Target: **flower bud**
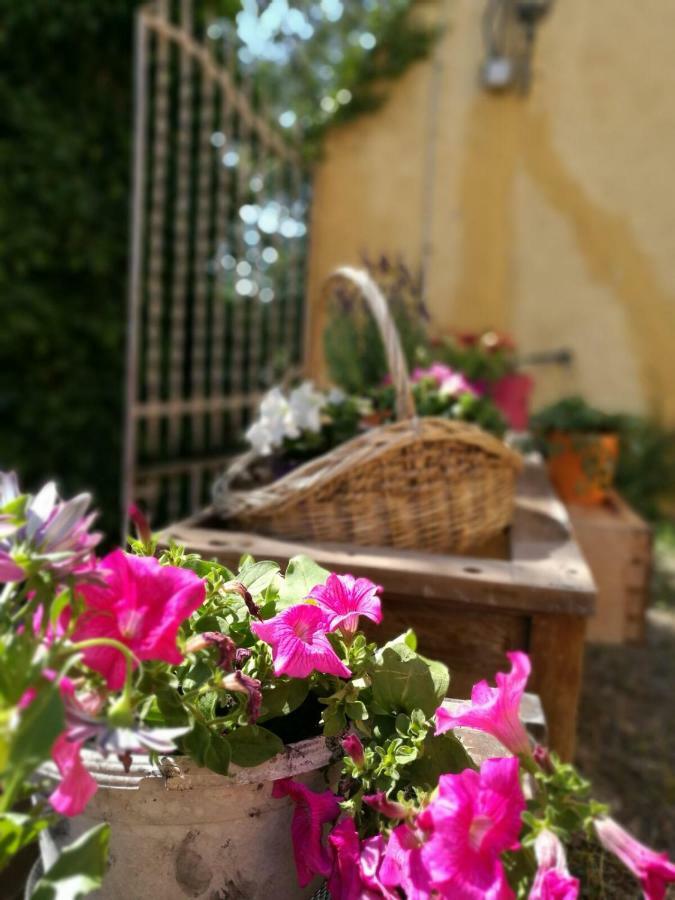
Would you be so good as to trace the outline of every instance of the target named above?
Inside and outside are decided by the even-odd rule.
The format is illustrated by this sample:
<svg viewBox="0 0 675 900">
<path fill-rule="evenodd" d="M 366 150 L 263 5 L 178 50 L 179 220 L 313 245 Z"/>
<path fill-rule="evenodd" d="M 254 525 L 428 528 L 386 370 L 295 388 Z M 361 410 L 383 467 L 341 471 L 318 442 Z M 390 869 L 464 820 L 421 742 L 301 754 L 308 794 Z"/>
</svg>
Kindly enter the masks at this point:
<svg viewBox="0 0 675 900">
<path fill-rule="evenodd" d="M 242 669 L 245 664 L 252 655 L 252 650 L 248 648 L 237 648 L 235 655 L 235 660 L 234 665 L 235 669 Z"/>
<path fill-rule="evenodd" d="M 134 719 L 130 699 L 125 691 L 112 705 L 107 714 L 107 721 L 114 727 L 124 728 L 133 725 Z"/>
<path fill-rule="evenodd" d="M 386 795 L 386 793 L 382 791 L 372 795 L 367 795 L 363 797 L 363 802 L 365 803 L 381 815 L 394 819 L 402 819 L 408 816 L 408 809 L 402 804 L 389 799 Z"/>
<path fill-rule="evenodd" d="M 550 754 L 548 749 L 542 745 L 538 744 L 537 743 L 533 751 L 533 757 L 535 762 L 544 773 L 549 774 L 553 774 L 554 769 Z"/>
<path fill-rule="evenodd" d="M 240 671 L 235 671 L 223 677 L 222 687 L 233 692 L 247 694 L 247 704 L 246 708 L 248 716 L 249 724 L 254 724 L 259 717 L 262 700 L 261 682 L 247 675 Z"/>
<path fill-rule="evenodd" d="M 244 601 L 250 614 L 261 621 L 260 609 L 254 601 L 250 593 L 244 584 L 236 580 L 227 582 L 223 587 L 225 591 L 239 594 Z"/>
<path fill-rule="evenodd" d="M 362 769 L 365 764 L 365 758 L 363 745 L 357 734 L 351 733 L 344 737 L 341 743 L 344 751 L 352 760 L 358 769 Z"/>
<path fill-rule="evenodd" d="M 128 509 L 128 514 L 135 526 L 138 539 L 143 545 L 146 552 L 151 553 L 153 548 L 153 541 L 152 532 L 147 518 L 140 508 L 136 504 L 131 504 Z"/>
<path fill-rule="evenodd" d="M 218 665 L 226 671 L 231 670 L 235 659 L 236 647 L 233 640 L 227 635 L 217 632 L 206 632 L 195 635 L 187 641 L 185 648 L 185 652 L 190 653 L 198 652 L 212 646 L 217 646 L 219 655 Z"/>
</svg>

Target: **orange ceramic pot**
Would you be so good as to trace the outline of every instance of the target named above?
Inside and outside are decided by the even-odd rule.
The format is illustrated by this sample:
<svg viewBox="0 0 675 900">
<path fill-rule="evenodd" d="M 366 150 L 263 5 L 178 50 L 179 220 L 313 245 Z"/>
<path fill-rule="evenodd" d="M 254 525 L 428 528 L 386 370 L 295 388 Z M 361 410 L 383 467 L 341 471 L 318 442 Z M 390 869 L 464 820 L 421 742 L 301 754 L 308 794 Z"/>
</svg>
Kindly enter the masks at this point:
<svg viewBox="0 0 675 900">
<path fill-rule="evenodd" d="M 548 469 L 554 486 L 563 501 L 589 506 L 601 504 L 605 499 L 613 483 L 619 449 L 619 442 L 617 434 L 593 433 L 568 433 L 553 431 L 546 436 L 549 449 Z"/>
</svg>

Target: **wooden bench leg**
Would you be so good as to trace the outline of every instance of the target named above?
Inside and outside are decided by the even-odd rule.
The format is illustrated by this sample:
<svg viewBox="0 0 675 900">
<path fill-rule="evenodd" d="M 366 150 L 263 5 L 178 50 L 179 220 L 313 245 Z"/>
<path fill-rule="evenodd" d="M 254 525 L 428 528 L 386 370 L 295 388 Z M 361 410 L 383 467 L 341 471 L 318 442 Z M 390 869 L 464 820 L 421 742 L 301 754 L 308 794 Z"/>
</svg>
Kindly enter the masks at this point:
<svg viewBox="0 0 675 900">
<path fill-rule="evenodd" d="M 530 689 L 539 694 L 546 715 L 550 747 L 565 761 L 571 761 L 575 750 L 577 711 L 581 687 L 586 623 L 585 618 L 566 615 L 536 615 L 532 617 L 529 646 L 533 669 L 533 676 Z"/>
</svg>

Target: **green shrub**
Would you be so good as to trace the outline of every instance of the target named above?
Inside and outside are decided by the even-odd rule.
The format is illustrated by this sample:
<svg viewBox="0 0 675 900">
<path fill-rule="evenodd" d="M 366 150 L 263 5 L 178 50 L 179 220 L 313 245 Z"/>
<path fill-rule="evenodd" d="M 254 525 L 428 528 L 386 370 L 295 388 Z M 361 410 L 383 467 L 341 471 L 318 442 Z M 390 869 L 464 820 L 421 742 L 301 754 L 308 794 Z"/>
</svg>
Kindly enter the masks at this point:
<svg viewBox="0 0 675 900">
<path fill-rule="evenodd" d="M 132 22 L 136 0 L 0 0 L 0 106 L 3 115 L 0 136 L 0 321 L 0 465 L 18 469 L 24 482 L 35 486 L 47 476 L 58 476 L 66 493 L 93 488 L 107 528 L 114 530 L 118 514 L 130 150 Z"/>
</svg>

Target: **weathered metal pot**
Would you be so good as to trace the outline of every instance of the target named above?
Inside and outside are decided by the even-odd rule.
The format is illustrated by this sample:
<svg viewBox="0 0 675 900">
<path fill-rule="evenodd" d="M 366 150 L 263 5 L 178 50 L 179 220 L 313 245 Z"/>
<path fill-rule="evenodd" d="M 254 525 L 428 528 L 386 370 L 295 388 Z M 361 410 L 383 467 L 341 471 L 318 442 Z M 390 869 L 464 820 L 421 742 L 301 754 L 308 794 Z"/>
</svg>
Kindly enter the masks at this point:
<svg viewBox="0 0 675 900">
<path fill-rule="evenodd" d="M 182 900 L 186 897 L 214 900 L 291 900 L 310 897 L 318 885 L 314 883 L 303 890 L 298 887 L 293 859 L 290 826 L 293 807 L 289 798 L 273 799 L 271 793 L 274 780 L 291 776 L 320 791 L 325 785 L 322 770 L 331 758 L 324 739 L 318 738 L 290 745 L 285 751 L 257 768 L 233 768 L 228 776 L 220 776 L 181 757 L 164 760 L 160 769 L 152 766 L 146 756 L 135 756 L 128 774 L 115 757 L 105 758 L 93 751 L 83 751 L 84 762 L 100 787 L 83 816 L 60 822 L 57 827 L 41 835 L 40 844 L 44 870 L 53 863 L 58 849 L 103 820 L 111 824 L 110 861 L 103 888 L 94 895 L 102 900 Z M 47 776 L 57 778 L 55 770 L 47 771 Z"/>
</svg>

